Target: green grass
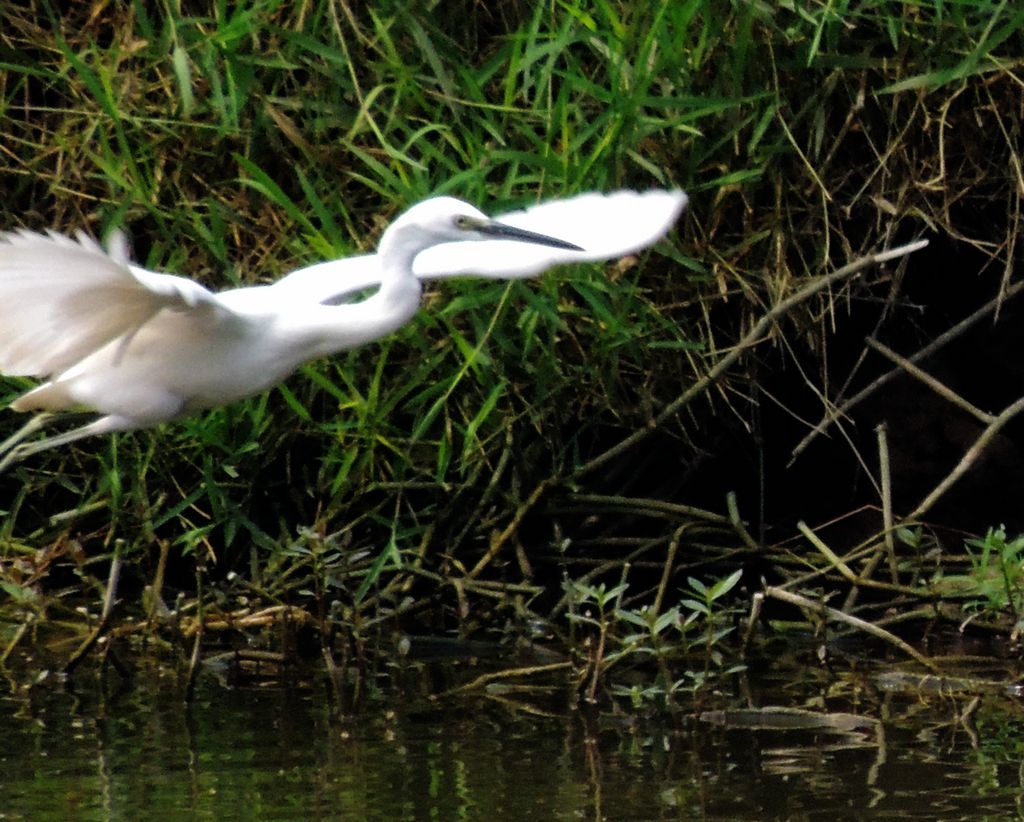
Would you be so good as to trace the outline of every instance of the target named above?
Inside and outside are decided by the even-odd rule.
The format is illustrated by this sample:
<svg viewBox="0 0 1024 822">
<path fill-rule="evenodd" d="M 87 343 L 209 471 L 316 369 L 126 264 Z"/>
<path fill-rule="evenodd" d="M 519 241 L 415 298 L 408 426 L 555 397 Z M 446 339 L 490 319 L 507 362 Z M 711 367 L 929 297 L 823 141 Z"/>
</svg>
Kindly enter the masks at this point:
<svg viewBox="0 0 1024 822">
<path fill-rule="evenodd" d="M 147 579 L 161 539 L 267 584 L 308 533 L 345 545 L 357 557 L 329 582 L 364 600 L 394 579 L 395 559 L 448 579 L 473 566 L 541 480 L 563 476 L 647 421 L 705 371 L 755 317 L 804 282 L 879 244 L 944 225 L 943 199 L 935 184 L 939 137 L 969 118 L 967 102 L 992 108 L 1012 97 L 1022 49 L 1021 14 L 1012 3 L 762 3 L 684 0 L 477 4 L 251 2 L 94 7 L 32 3 L 7 11 L 0 39 L 0 227 L 126 230 L 143 265 L 197 278 L 214 289 L 271 280 L 302 264 L 371 249 L 390 218 L 430 194 L 454 194 L 494 212 L 594 188 L 683 186 L 694 198 L 682 229 L 632 266 L 577 266 L 529 283 L 455 282 L 432 290 L 415 322 L 379 345 L 311 364 L 271 393 L 150 432 L 90 441 L 36 458 L 0 479 L 6 557 L 72 536 L 98 553 L 125 539 L 127 556 Z M 751 386 L 737 373 L 667 430 L 684 465 L 700 452 L 691 438 L 721 415 L 746 416 Z M 815 319 L 836 307 L 818 303 L 789 329 L 815 347 L 827 332 Z M 609 480 L 626 492 L 645 483 L 620 468 Z M 27 383 L 9 379 L 0 386 L 0 402 L 15 397 Z M 951 177 L 967 165 L 967 151 L 945 155 Z M 499 576 L 526 577 L 507 550 Z M 993 129 L 994 158 L 1013 150 Z M 0 418 L 4 433 L 21 420 Z"/>
</svg>

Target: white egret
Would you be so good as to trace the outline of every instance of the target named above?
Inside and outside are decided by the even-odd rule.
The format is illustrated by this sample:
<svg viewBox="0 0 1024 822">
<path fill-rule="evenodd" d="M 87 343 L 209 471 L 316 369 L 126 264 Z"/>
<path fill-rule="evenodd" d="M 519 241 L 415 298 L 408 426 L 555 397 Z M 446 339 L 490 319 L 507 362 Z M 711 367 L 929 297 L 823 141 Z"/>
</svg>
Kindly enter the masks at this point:
<svg viewBox="0 0 1024 822">
<path fill-rule="evenodd" d="M 283 379 L 305 361 L 355 347 L 387 335 L 408 321 L 419 307 L 422 280 L 464 275 L 506 279 L 533 276 L 554 264 L 615 258 L 647 246 L 665 234 L 685 205 L 687 197 L 680 191 L 596 193 L 542 204 L 492 220 L 468 204 L 449 197 L 432 198 L 413 206 L 383 232 L 377 252 L 302 268 L 272 284 L 213 292 L 188 279 L 132 266 L 123 240 L 116 238 L 105 250 L 80 232 L 74 240 L 54 233 L 44 235 L 23 231 L 0 234 L 0 373 L 48 379 L 10 403 L 10 409 L 40 412 L 0 447 L 0 470 L 16 460 L 93 435 L 140 429 L 262 392 Z M 86 425 L 34 442 L 23 442 L 57 413 L 83 410 L 100 415 Z M 360 303 L 345 302 L 351 295 L 377 284 L 379 289 Z"/>
</svg>

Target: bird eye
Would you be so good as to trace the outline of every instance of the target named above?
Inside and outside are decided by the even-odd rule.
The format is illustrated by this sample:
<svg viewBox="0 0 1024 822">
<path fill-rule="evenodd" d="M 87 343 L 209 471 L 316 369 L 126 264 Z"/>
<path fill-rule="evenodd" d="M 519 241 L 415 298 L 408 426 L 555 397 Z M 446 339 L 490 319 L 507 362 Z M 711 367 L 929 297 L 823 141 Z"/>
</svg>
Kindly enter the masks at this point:
<svg viewBox="0 0 1024 822">
<path fill-rule="evenodd" d="M 471 228 L 471 221 L 469 217 L 465 215 L 458 215 L 454 217 L 454 223 L 457 228 L 462 229 L 467 229 Z"/>
</svg>

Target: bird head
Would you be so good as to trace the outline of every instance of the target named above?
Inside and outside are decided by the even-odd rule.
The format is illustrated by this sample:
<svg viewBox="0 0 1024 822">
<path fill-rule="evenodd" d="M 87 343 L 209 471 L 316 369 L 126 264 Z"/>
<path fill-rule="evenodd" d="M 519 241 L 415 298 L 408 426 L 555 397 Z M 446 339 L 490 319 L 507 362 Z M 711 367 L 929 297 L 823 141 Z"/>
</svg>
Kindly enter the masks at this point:
<svg viewBox="0 0 1024 822">
<path fill-rule="evenodd" d="M 442 196 L 423 201 L 410 208 L 389 228 L 382 240 L 382 247 L 388 235 L 414 231 L 424 242 L 424 246 L 450 242 L 499 239 L 516 241 L 575 251 L 583 251 L 579 246 L 542 234 L 510 226 L 491 219 L 471 205 L 455 198 Z"/>
</svg>

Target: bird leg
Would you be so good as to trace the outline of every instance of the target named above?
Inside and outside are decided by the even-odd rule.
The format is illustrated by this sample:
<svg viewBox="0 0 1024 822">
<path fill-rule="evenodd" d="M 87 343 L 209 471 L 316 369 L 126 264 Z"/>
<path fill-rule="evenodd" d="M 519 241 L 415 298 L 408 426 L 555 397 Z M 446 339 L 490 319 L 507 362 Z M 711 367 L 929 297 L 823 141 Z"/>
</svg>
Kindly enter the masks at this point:
<svg viewBox="0 0 1024 822">
<path fill-rule="evenodd" d="M 43 429 L 54 416 L 52 412 L 42 412 L 32 416 L 22 427 L 0 444 L 0 455 L 7 454 L 25 439 L 38 431 Z"/>
<path fill-rule="evenodd" d="M 123 417 L 115 415 L 107 415 L 87 424 L 35 442 L 20 442 L 27 436 L 42 428 L 54 414 L 45 412 L 34 416 L 29 422 L 0 446 L 0 455 L 6 453 L 0 461 L 0 475 L 4 472 L 9 466 L 35 454 L 54 448 L 63 446 L 87 437 L 131 429 L 137 427 Z"/>
</svg>

